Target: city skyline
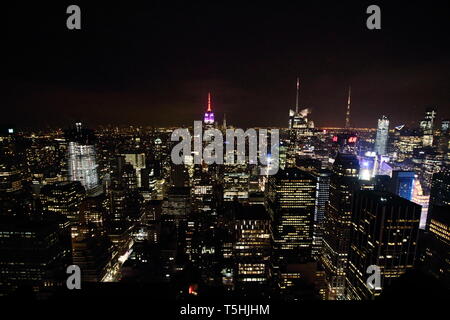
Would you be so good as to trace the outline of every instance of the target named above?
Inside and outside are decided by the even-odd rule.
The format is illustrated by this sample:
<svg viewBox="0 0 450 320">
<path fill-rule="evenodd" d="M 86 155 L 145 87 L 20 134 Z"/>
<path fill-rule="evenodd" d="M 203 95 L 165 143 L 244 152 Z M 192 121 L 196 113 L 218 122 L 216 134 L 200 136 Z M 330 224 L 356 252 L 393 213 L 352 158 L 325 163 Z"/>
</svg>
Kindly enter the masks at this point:
<svg viewBox="0 0 450 320">
<path fill-rule="evenodd" d="M 141 309 L 151 315 L 160 310 L 169 318 L 191 315 L 212 317 L 278 315 L 291 307 L 301 316 L 309 305 L 317 317 L 323 308 L 319 301 L 338 300 L 349 306 L 371 307 L 359 315 L 387 300 L 403 313 L 417 302 L 445 300 L 450 296 L 450 53 L 446 30 L 448 12 L 440 4 L 426 5 L 397 1 L 393 4 L 303 3 L 208 3 L 195 1 L 182 4 L 57 4 L 7 5 L 5 94 L 0 123 L 0 301 L 70 301 L 71 306 L 84 305 L 84 301 L 114 309 L 130 310 Z M 340 303 L 326 304 L 334 313 Z M 408 301 L 406 309 L 398 301 Z"/>
</svg>

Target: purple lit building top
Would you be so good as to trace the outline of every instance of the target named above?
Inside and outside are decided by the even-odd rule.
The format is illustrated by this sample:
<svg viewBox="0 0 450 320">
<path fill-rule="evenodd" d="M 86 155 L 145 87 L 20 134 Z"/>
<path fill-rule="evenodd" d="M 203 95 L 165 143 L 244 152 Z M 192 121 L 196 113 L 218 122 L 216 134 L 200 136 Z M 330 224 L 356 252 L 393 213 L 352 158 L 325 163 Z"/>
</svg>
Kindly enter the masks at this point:
<svg viewBox="0 0 450 320">
<path fill-rule="evenodd" d="M 204 123 L 207 124 L 214 124 L 214 114 L 211 107 L 211 96 L 209 92 L 208 94 L 208 100 L 207 111 L 205 112 L 204 119 Z"/>
</svg>

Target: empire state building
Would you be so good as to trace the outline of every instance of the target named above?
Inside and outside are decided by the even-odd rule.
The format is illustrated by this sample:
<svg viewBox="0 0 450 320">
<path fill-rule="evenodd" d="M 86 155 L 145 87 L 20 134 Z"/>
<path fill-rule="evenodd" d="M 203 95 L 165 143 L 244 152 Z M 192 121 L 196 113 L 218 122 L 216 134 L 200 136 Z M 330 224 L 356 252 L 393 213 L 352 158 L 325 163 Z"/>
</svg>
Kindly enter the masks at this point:
<svg viewBox="0 0 450 320">
<path fill-rule="evenodd" d="M 204 115 L 204 121 L 203 121 L 206 126 L 211 126 L 211 128 L 214 124 L 214 114 L 212 110 L 211 103 L 211 95 L 209 92 L 208 95 L 207 109 Z"/>
</svg>

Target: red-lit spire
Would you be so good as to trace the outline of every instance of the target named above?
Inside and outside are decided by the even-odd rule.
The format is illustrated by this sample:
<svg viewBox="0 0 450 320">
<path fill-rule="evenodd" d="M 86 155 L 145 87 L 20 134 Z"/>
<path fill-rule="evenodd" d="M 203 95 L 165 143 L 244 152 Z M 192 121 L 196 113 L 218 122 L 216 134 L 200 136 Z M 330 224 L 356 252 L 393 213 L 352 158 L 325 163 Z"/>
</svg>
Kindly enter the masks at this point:
<svg viewBox="0 0 450 320">
<path fill-rule="evenodd" d="M 211 108 L 211 96 L 209 91 L 208 93 L 208 99 L 207 112 L 211 112 L 212 111 Z"/>
</svg>

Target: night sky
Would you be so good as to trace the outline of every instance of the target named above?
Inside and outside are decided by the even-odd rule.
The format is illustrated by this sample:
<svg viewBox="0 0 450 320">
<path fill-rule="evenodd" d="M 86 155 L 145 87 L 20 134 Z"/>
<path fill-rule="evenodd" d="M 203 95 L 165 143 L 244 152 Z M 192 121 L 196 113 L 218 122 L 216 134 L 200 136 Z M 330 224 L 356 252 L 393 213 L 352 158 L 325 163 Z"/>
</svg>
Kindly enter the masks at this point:
<svg viewBox="0 0 450 320">
<path fill-rule="evenodd" d="M 194 120 L 200 120 L 205 107 L 207 92 L 211 90 L 216 117 L 220 122 L 225 112 L 229 124 L 243 127 L 256 126 L 287 126 L 288 109 L 295 105 L 295 85 L 297 74 L 301 80 L 300 106 L 312 108 L 311 119 L 319 126 L 344 126 L 348 85 L 352 85 L 352 125 L 356 127 L 375 127 L 377 118 L 384 114 L 391 118 L 391 125 L 409 124 L 422 118 L 426 106 L 437 106 L 438 119 L 450 118 L 450 97 L 449 12 L 442 3 L 430 2 L 395 1 L 395 6 L 385 2 L 343 1 L 308 1 L 314 4 L 249 1 L 212 3 L 191 0 L 182 4 L 166 1 L 147 5 L 110 2 L 100 5 L 73 2 L 49 4 L 18 5 L 5 9 L 3 17 L 7 23 L 6 38 L 3 38 L 6 70 L 3 74 L 7 98 L 2 103 L 2 123 L 14 124 L 19 128 L 42 128 L 48 126 L 67 126 L 79 119 L 92 127 L 103 124 L 167 126 L 192 125 Z M 71 4 L 79 4 L 82 12 L 82 30 L 67 30 L 66 25 L 66 7 Z M 381 8 L 382 30 L 366 29 L 366 9 L 369 4 L 378 4 Z"/>
</svg>

